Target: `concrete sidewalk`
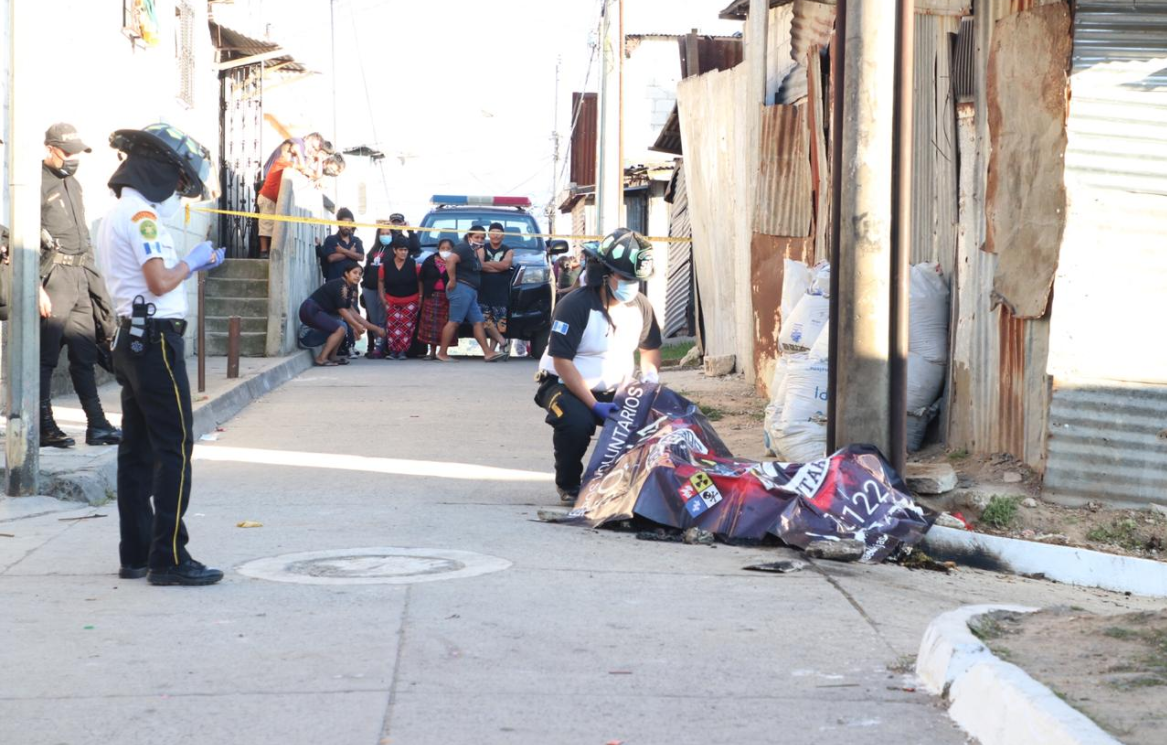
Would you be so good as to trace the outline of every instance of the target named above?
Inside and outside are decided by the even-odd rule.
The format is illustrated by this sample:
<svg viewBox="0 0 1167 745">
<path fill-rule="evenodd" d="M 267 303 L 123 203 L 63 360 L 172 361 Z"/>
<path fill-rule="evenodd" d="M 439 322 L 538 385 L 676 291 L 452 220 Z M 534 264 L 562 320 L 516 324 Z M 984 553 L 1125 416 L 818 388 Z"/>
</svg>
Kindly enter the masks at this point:
<svg viewBox="0 0 1167 745">
<path fill-rule="evenodd" d="M 207 588 L 161 588 L 117 578 L 117 505 L 45 514 L 61 501 L 0 500 L 0 563 L 0 743 L 133 745 L 164 741 L 173 745 L 602 745 L 809 743 L 956 745 L 967 742 L 938 701 L 905 674 L 933 617 L 963 605 L 988 602 L 1073 605 L 1104 613 L 1157 608 L 1160 602 L 965 569 L 951 575 L 881 566 L 814 563 L 799 573 L 778 575 L 741 571 L 749 563 L 801 556 L 790 550 L 692 546 L 638 541 L 633 535 L 539 523 L 537 508 L 557 504 L 550 473 L 550 431 L 533 402 L 533 361 L 435 363 L 358 360 L 348 367 L 312 369 L 231 419 L 219 441 L 197 444 L 189 523 L 193 556 L 228 572 L 222 584 Z"/>
<path fill-rule="evenodd" d="M 65 500 L 101 504 L 113 497 L 116 484 L 116 446 L 89 446 L 84 443 L 86 419 L 75 394 L 53 398 L 54 416 L 59 426 L 77 441 L 77 446 L 68 449 L 40 448 L 41 494 Z M 196 440 L 237 414 L 256 399 L 311 367 L 312 359 L 308 352 L 301 351 L 287 357 L 273 358 L 240 358 L 240 377 L 233 379 L 226 378 L 226 357 L 208 357 L 206 365 L 206 392 L 197 392 L 197 357 L 188 358 L 186 364 L 192 392 L 193 428 Z M 108 418 L 116 426 L 120 426 L 120 387 L 116 382 L 100 386 L 99 393 Z M 3 438 L 4 422 L 0 418 L 0 438 Z M 0 464 L 4 463 L 4 449 L 0 446 Z"/>
</svg>

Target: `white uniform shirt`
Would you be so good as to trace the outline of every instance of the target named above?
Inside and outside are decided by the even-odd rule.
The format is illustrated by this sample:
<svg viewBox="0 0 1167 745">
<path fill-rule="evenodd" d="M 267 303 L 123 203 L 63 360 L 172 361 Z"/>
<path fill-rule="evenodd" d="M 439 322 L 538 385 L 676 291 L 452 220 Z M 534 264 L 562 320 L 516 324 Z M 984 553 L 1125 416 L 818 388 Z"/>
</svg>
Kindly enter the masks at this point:
<svg viewBox="0 0 1167 745">
<path fill-rule="evenodd" d="M 96 243 L 96 261 L 110 291 L 118 316 L 130 317 L 134 297 L 142 296 L 147 303 L 153 303 L 156 311 L 154 317 L 160 319 L 184 319 L 188 309 L 185 285 L 180 286 L 160 297 L 152 294 L 148 288 L 142 267 L 148 261 L 160 258 L 168 269 L 177 265 L 179 261 L 172 236 L 158 217 L 158 205 L 150 202 L 140 192 L 123 186 L 120 199 L 102 221 Z"/>
<path fill-rule="evenodd" d="M 556 307 L 547 349 L 540 362 L 540 369 L 556 375 L 553 358 L 571 359 L 591 391 L 608 391 L 616 388 L 634 372 L 636 349 L 655 350 L 661 347 L 661 334 L 651 304 L 642 293 L 630 304 L 617 303 L 608 308 L 615 330 L 603 315 L 601 301 L 596 292 L 581 288 L 570 293 Z"/>
</svg>

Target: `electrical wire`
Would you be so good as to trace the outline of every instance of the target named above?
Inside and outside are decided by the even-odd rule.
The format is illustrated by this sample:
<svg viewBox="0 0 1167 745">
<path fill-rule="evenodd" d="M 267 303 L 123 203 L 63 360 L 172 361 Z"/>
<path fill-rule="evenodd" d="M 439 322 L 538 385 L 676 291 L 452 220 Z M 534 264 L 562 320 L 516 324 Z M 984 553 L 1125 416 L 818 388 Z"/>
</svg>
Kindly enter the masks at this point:
<svg viewBox="0 0 1167 745">
<path fill-rule="evenodd" d="M 373 114 L 363 55 L 361 51 L 359 36 L 355 22 L 355 13 L 350 5 L 349 12 L 354 44 L 365 93 L 366 106 L 369 117 L 373 140 L 377 147 L 381 147 L 376 127 L 376 118 Z M 385 158 L 383 157 L 377 160 L 381 176 L 386 202 L 392 202 L 385 170 Z"/>
<path fill-rule="evenodd" d="M 571 153 L 570 145 L 579 122 L 579 119 L 588 85 L 601 40 L 597 38 L 597 43 L 592 48 L 583 85 L 580 89 L 581 94 L 573 115 L 570 130 L 568 134 L 568 153 Z M 552 194 L 552 201 L 554 201 L 567 168 L 571 161 L 571 157 L 565 157 L 559 174 L 555 181 L 555 194 Z M 593 15 L 599 14 L 601 18 L 605 0 L 598 0 L 596 7 L 593 11 Z"/>
</svg>

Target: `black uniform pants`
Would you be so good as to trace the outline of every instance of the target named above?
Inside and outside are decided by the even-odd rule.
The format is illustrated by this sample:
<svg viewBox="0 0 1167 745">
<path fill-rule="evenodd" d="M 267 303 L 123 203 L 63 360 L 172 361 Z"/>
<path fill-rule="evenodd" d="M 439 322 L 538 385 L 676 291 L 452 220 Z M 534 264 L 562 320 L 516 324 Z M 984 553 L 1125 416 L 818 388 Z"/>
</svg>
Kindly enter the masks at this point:
<svg viewBox="0 0 1167 745">
<path fill-rule="evenodd" d="M 553 446 L 557 487 L 571 492 L 579 489 L 584 468 L 583 461 L 599 423 L 590 408 L 557 379 L 549 378 L 541 383 L 535 397 L 536 404 L 547 411 L 546 423 L 553 427 Z M 593 393 L 598 401 L 609 402 L 613 400 L 614 393 Z"/>
<path fill-rule="evenodd" d="M 74 388 L 82 402 L 98 398 L 94 367 L 98 358 L 92 303 L 90 298 L 87 270 L 80 266 L 55 265 L 43 287 L 52 302 L 52 317 L 41 319 L 40 376 L 41 383 L 40 396 L 42 402 L 51 401 L 51 382 L 63 345 L 68 347 L 69 369 Z"/>
<path fill-rule="evenodd" d="M 169 329 L 152 334 L 143 354 L 135 356 L 130 351 L 130 335 L 125 327 L 120 331 L 113 355 L 117 378 L 122 387 L 122 440 L 118 450 L 117 500 L 120 520 L 120 553 L 122 565 L 163 569 L 189 559 L 186 549 L 188 534 L 182 518 L 187 509 L 191 487 L 192 421 L 190 389 L 186 371 L 183 336 Z"/>
</svg>

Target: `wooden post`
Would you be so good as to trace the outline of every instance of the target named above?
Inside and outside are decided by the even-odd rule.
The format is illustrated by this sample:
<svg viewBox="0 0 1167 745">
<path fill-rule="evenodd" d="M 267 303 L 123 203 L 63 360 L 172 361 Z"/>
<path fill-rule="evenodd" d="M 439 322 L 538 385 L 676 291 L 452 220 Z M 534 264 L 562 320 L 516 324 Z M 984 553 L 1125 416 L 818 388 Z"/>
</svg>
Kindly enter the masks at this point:
<svg viewBox="0 0 1167 745">
<path fill-rule="evenodd" d="M 235 379 L 239 377 L 240 337 L 241 333 L 241 318 L 237 316 L 229 317 L 228 334 L 227 379 Z"/>
<path fill-rule="evenodd" d="M 197 389 L 199 393 L 205 392 L 206 386 L 206 324 L 205 309 L 206 275 L 205 271 L 197 273 L 198 299 L 197 317 L 198 321 L 197 378 Z"/>
<path fill-rule="evenodd" d="M 9 496 L 36 495 L 39 489 L 40 317 L 38 307 L 40 244 L 40 201 L 42 134 L 37 131 L 38 118 L 30 113 L 42 108 L 40 82 L 28 67 L 28 60 L 35 58 L 38 40 L 34 0 L 12 0 L 10 8 L 11 60 L 9 127 L 11 140 L 6 147 L 11 183 L 11 213 L 5 221 L 11 226 L 10 247 L 12 274 L 9 322 L 5 322 L 6 336 L 4 363 L 6 367 L 5 406 L 7 425 L 5 440 L 6 460 L 6 492 Z M 22 60 L 19 75 L 16 62 Z"/>
</svg>

